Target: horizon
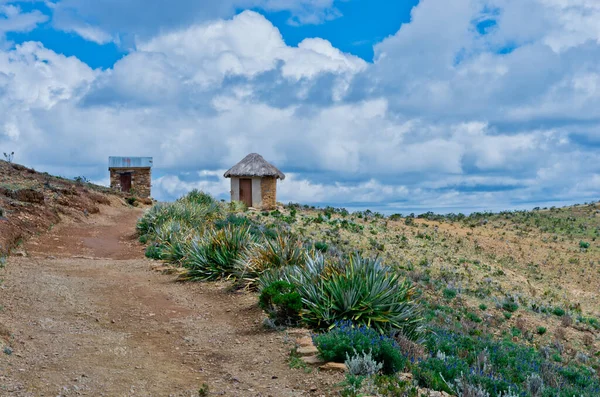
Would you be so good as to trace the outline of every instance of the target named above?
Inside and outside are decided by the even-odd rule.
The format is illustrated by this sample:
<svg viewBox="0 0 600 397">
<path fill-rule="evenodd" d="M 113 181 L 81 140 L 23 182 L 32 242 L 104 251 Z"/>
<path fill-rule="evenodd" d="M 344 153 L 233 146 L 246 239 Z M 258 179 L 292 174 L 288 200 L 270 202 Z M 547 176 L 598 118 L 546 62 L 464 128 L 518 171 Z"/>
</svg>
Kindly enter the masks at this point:
<svg viewBox="0 0 600 397">
<path fill-rule="evenodd" d="M 499 211 L 588 202 L 600 199 L 600 31 L 593 28 L 600 17 L 600 6 L 582 1 L 567 5 L 547 0 L 457 0 L 449 11 L 442 0 L 393 2 L 381 0 L 227 0 L 220 2 L 182 0 L 168 4 L 159 0 L 100 1 L 70 0 L 34 1 L 4 0 L 0 8 L 0 152 L 15 152 L 15 161 L 54 175 L 83 176 L 99 184 L 108 185 L 108 156 L 153 156 L 153 197 L 169 202 L 195 188 L 227 200 L 229 187 L 222 173 L 249 153 L 258 152 L 289 176 L 278 187 L 278 201 L 351 208 L 379 208 L 381 213 Z"/>
</svg>

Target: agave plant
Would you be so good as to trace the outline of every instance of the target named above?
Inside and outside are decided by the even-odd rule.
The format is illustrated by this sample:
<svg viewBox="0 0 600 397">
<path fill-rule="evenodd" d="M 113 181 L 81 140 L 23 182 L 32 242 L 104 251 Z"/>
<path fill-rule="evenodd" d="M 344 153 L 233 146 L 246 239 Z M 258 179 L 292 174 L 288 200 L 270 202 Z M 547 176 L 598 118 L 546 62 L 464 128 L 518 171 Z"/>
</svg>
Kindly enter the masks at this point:
<svg viewBox="0 0 600 397">
<path fill-rule="evenodd" d="M 210 230 L 205 233 L 203 237 L 195 239 L 189 243 L 188 250 L 183 265 L 188 269 L 186 273 L 182 274 L 179 279 L 182 281 L 207 281 L 225 278 L 229 278 L 234 275 L 236 261 L 244 254 L 247 249 L 255 244 L 255 239 L 249 231 L 249 227 L 237 227 L 230 226 L 217 230 Z"/>
<path fill-rule="evenodd" d="M 413 340 L 420 338 L 422 320 L 419 307 L 415 300 L 415 289 L 409 282 L 402 278 L 391 268 L 385 265 L 378 259 L 364 258 L 357 254 L 350 257 L 347 261 L 327 262 L 321 254 L 308 257 L 304 265 L 285 268 L 278 271 L 267 271 L 261 278 L 259 285 L 263 286 L 277 278 L 295 285 L 304 305 L 302 312 L 303 321 L 309 326 L 316 329 L 325 329 L 333 327 L 336 322 L 347 320 L 357 324 L 363 324 L 383 332 L 393 329 L 400 329 L 405 336 Z"/>
<path fill-rule="evenodd" d="M 140 236 L 147 235 L 151 234 L 156 226 L 163 221 L 160 220 L 162 213 L 164 213 L 164 204 L 159 203 L 150 208 L 138 221 L 136 227 L 137 231 Z"/>
<path fill-rule="evenodd" d="M 275 239 L 271 239 L 265 238 L 261 244 L 257 244 L 245 253 L 236 263 L 236 275 L 241 282 L 251 289 L 257 289 L 260 276 L 267 270 L 272 269 L 280 269 L 293 266 L 303 267 L 306 257 L 302 242 L 298 238 L 291 234 L 287 233 L 279 233 Z"/>
</svg>

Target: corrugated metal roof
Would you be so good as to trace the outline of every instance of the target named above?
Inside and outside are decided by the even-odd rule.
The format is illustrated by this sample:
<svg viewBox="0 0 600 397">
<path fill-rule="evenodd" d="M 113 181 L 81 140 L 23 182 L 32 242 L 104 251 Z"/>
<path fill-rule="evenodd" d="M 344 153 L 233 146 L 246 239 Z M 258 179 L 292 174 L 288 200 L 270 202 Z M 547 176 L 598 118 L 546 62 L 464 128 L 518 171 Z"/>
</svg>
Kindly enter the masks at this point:
<svg viewBox="0 0 600 397">
<path fill-rule="evenodd" d="M 111 156 L 109 159 L 109 168 L 139 168 L 152 167 L 153 163 L 153 157 L 115 157 Z"/>
</svg>

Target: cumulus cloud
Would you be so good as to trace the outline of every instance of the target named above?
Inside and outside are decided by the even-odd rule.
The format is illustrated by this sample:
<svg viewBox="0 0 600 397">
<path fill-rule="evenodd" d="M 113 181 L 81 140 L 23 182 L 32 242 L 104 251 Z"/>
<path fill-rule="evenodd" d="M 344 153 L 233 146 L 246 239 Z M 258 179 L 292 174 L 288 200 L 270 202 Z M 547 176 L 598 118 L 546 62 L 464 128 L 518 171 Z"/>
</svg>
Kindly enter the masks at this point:
<svg viewBox="0 0 600 397">
<path fill-rule="evenodd" d="M 595 3 L 579 0 L 570 7 L 557 0 L 531 0 L 500 2 L 493 0 L 456 0 L 450 14 L 442 0 L 425 0 L 412 10 L 412 20 L 375 47 L 376 58 L 372 65 L 341 51 L 322 38 L 307 38 L 297 46 L 288 46 L 277 29 L 261 14 L 248 10 L 228 19 L 213 19 L 190 19 L 159 33 L 148 31 L 131 41 L 132 51 L 108 70 L 93 70 L 76 58 L 59 55 L 37 43 L 27 43 L 0 53 L 0 147 L 16 151 L 18 161 L 67 176 L 84 175 L 94 180 L 104 180 L 108 155 L 154 156 L 154 195 L 160 199 L 172 199 L 195 187 L 226 199 L 230 188 L 222 173 L 250 152 L 259 152 L 289 175 L 279 188 L 280 201 L 377 207 L 388 212 L 412 210 L 500 209 L 551 200 L 562 202 L 596 199 L 600 165 L 600 65 L 596 62 L 600 49 L 595 30 L 580 27 L 596 10 Z M 291 9 L 296 2 L 262 1 L 262 7 Z M 74 1 L 64 1 L 60 3 L 103 17 Z M 557 44 L 556 37 L 569 30 L 576 37 Z M 310 7 L 332 8 L 332 1 L 314 1 Z M 112 37 L 121 30 L 106 24 L 106 33 Z M 534 10 L 525 22 L 518 16 L 525 10 Z"/>
<path fill-rule="evenodd" d="M 48 17 L 37 10 L 34 10 L 30 12 L 23 12 L 19 6 L 12 4 L 4 3 L 0 0 L 0 46 L 4 40 L 5 41 L 4 35 L 9 32 L 27 32 L 32 30 L 40 24 L 47 21 Z"/>
<path fill-rule="evenodd" d="M 173 2 L 165 2 L 161 0 L 98 0 L 94 1 L 84 0 L 56 0 L 51 3 L 54 15 L 53 22 L 58 29 L 79 33 L 85 39 L 101 43 L 112 37 L 116 41 L 122 41 L 128 47 L 138 38 L 146 39 L 155 36 L 160 32 L 176 30 L 195 24 L 231 17 L 238 9 L 257 8 L 267 11 L 284 11 L 290 14 L 289 23 L 294 24 L 317 24 L 336 18 L 341 15 L 334 5 L 334 0 L 225 0 L 211 1 L 181 0 Z"/>
</svg>

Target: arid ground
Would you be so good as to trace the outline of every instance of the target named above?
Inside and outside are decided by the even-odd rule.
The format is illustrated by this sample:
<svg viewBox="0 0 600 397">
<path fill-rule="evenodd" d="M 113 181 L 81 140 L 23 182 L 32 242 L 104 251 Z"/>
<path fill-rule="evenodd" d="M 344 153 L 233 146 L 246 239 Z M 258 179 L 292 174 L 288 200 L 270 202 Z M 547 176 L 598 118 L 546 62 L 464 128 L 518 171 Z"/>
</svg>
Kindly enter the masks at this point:
<svg viewBox="0 0 600 397">
<path fill-rule="evenodd" d="M 301 369 L 290 370 L 288 362 L 291 344 L 285 333 L 270 332 L 262 326 L 262 315 L 254 296 L 243 292 L 231 292 L 226 284 L 183 284 L 173 282 L 174 277 L 153 270 L 154 263 L 144 258 L 143 247 L 136 241 L 135 224 L 143 210 L 124 205 L 116 206 L 100 205 L 100 213 L 78 222 L 63 222 L 49 232 L 30 239 L 15 256 L 10 257 L 2 276 L 0 321 L 4 353 L 0 354 L 0 396 L 195 396 L 204 385 L 208 385 L 211 395 L 248 396 L 281 396 L 324 395 L 344 376 L 313 371 L 309 376 Z"/>
</svg>

